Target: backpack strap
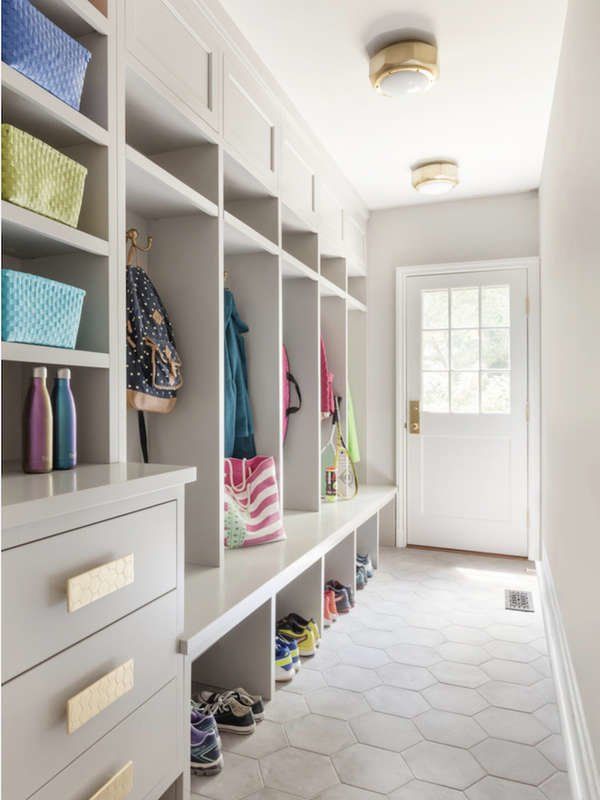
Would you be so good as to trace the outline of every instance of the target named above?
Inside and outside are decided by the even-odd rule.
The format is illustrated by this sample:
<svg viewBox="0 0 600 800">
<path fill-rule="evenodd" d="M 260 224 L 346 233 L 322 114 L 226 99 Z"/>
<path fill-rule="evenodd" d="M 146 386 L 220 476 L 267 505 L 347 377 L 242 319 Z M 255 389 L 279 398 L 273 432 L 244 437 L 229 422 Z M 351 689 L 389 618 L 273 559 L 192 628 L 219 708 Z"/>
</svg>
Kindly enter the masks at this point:
<svg viewBox="0 0 600 800">
<path fill-rule="evenodd" d="M 294 377 L 291 372 L 287 371 L 286 376 L 287 380 L 292 384 L 296 392 L 298 405 L 294 406 L 289 406 L 286 410 L 286 416 L 296 413 L 301 409 L 302 405 L 302 398 L 300 388 L 298 383 Z"/>
<path fill-rule="evenodd" d="M 144 463 L 149 463 L 147 432 L 144 413 L 143 411 L 138 411 L 138 424 L 140 443 L 141 450 Z"/>
</svg>

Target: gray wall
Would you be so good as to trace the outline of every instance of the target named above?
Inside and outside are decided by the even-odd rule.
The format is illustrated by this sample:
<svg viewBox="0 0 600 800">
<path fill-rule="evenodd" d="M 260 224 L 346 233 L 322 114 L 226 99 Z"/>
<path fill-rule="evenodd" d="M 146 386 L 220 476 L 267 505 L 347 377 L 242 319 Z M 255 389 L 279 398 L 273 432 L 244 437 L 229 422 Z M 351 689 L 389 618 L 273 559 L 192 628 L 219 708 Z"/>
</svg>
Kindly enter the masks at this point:
<svg viewBox="0 0 600 800">
<path fill-rule="evenodd" d="M 368 234 L 368 260 L 369 266 L 368 299 L 368 482 L 389 484 L 395 482 L 395 267 L 538 255 L 538 209 L 537 192 L 458 201 L 442 202 L 371 212 Z M 385 540 L 389 541 L 390 530 L 383 530 Z"/>
<path fill-rule="evenodd" d="M 600 603 L 597 595 L 600 563 L 600 160 L 598 149 L 600 145 L 600 59 L 597 52 L 600 35 L 600 2 L 596 0 L 570 0 L 541 184 L 540 201 L 542 276 L 542 527 L 544 547 L 555 582 L 567 638 L 598 763 L 600 759 Z"/>
</svg>

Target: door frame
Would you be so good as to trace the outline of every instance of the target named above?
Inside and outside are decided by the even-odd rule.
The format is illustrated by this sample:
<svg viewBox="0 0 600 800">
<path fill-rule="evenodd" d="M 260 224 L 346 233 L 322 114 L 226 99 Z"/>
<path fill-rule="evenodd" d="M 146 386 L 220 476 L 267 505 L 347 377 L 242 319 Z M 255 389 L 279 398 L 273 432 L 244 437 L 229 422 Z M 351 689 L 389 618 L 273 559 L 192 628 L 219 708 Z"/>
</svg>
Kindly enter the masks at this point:
<svg viewBox="0 0 600 800">
<path fill-rule="evenodd" d="M 541 509 L 540 460 L 540 261 L 538 257 L 515 258 L 417 265 L 396 268 L 396 408 L 395 412 L 396 430 L 396 483 L 398 487 L 396 517 L 396 547 L 407 547 L 407 480 L 406 457 L 407 428 L 406 359 L 406 283 L 408 278 L 456 273 L 522 269 L 527 270 L 528 313 L 527 324 L 527 350 L 528 358 L 527 387 L 528 418 L 527 439 L 528 462 L 527 466 L 528 486 L 528 558 L 533 561 L 539 560 L 541 555 L 540 513 Z"/>
</svg>

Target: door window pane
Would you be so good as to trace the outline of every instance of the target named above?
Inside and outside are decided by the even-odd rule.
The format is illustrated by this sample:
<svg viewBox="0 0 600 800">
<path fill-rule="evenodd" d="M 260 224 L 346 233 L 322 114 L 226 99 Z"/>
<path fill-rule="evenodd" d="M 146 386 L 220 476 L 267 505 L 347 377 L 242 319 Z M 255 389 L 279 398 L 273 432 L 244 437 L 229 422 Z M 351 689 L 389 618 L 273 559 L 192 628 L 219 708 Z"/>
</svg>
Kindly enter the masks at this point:
<svg viewBox="0 0 600 800">
<path fill-rule="evenodd" d="M 444 329 L 449 327 L 448 320 L 448 292 L 445 288 L 444 290 L 422 291 L 422 328 L 425 330 L 438 329 Z"/>
<path fill-rule="evenodd" d="M 453 413 L 479 413 L 479 372 L 451 372 L 451 409 Z"/>
<path fill-rule="evenodd" d="M 451 336 L 451 366 L 452 370 L 479 370 L 479 331 L 475 329 L 473 330 L 453 330 Z"/>
<path fill-rule="evenodd" d="M 448 372 L 422 372 L 422 409 L 424 412 L 437 413 L 448 413 L 449 409 L 449 397 Z"/>
<path fill-rule="evenodd" d="M 422 369 L 426 371 L 431 370 L 447 370 L 449 366 L 449 334 L 447 330 L 438 330 L 434 331 L 424 331 L 422 335 Z"/>
<path fill-rule="evenodd" d="M 481 323 L 482 327 L 508 327 L 510 324 L 510 290 L 508 286 L 486 286 L 481 288 Z"/>
<path fill-rule="evenodd" d="M 476 286 L 475 288 L 464 288 L 452 289 L 451 296 L 451 328 L 475 328 L 479 327 L 479 290 Z"/>
<path fill-rule="evenodd" d="M 501 373 L 483 372 L 481 375 L 481 410 L 485 413 L 498 413 L 505 414 L 510 413 L 510 373 L 506 372 Z"/>
<path fill-rule="evenodd" d="M 492 329 L 483 329 L 481 332 L 481 368 L 487 370 L 505 370 L 509 369 L 510 363 L 510 341 L 508 329 Z"/>
</svg>

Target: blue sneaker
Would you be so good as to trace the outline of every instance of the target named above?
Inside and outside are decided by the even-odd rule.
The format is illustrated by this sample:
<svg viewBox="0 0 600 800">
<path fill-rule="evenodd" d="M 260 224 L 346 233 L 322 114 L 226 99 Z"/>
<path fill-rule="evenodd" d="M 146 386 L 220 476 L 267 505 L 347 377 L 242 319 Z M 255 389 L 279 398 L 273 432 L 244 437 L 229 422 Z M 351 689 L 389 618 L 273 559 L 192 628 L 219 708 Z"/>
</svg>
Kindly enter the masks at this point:
<svg viewBox="0 0 600 800">
<path fill-rule="evenodd" d="M 295 672 L 299 671 L 301 667 L 300 651 L 297 639 L 283 635 L 284 634 L 278 633 L 276 637 L 283 647 L 287 647 L 292 658 L 292 661 Z"/>
<path fill-rule="evenodd" d="M 284 644 L 280 637 L 276 637 L 275 644 L 275 680 L 278 682 L 287 682 L 293 679 L 295 673 L 293 664 L 293 660 L 288 646 Z"/>
<path fill-rule="evenodd" d="M 220 739 L 214 727 L 214 718 L 212 721 L 213 727 L 208 730 L 203 730 L 192 723 L 190 727 L 191 744 L 191 761 L 190 765 L 192 774 L 196 775 L 207 776 L 214 775 L 220 772 L 223 767 L 223 758 L 220 747 Z M 204 717 L 204 722 L 209 717 Z"/>
</svg>

